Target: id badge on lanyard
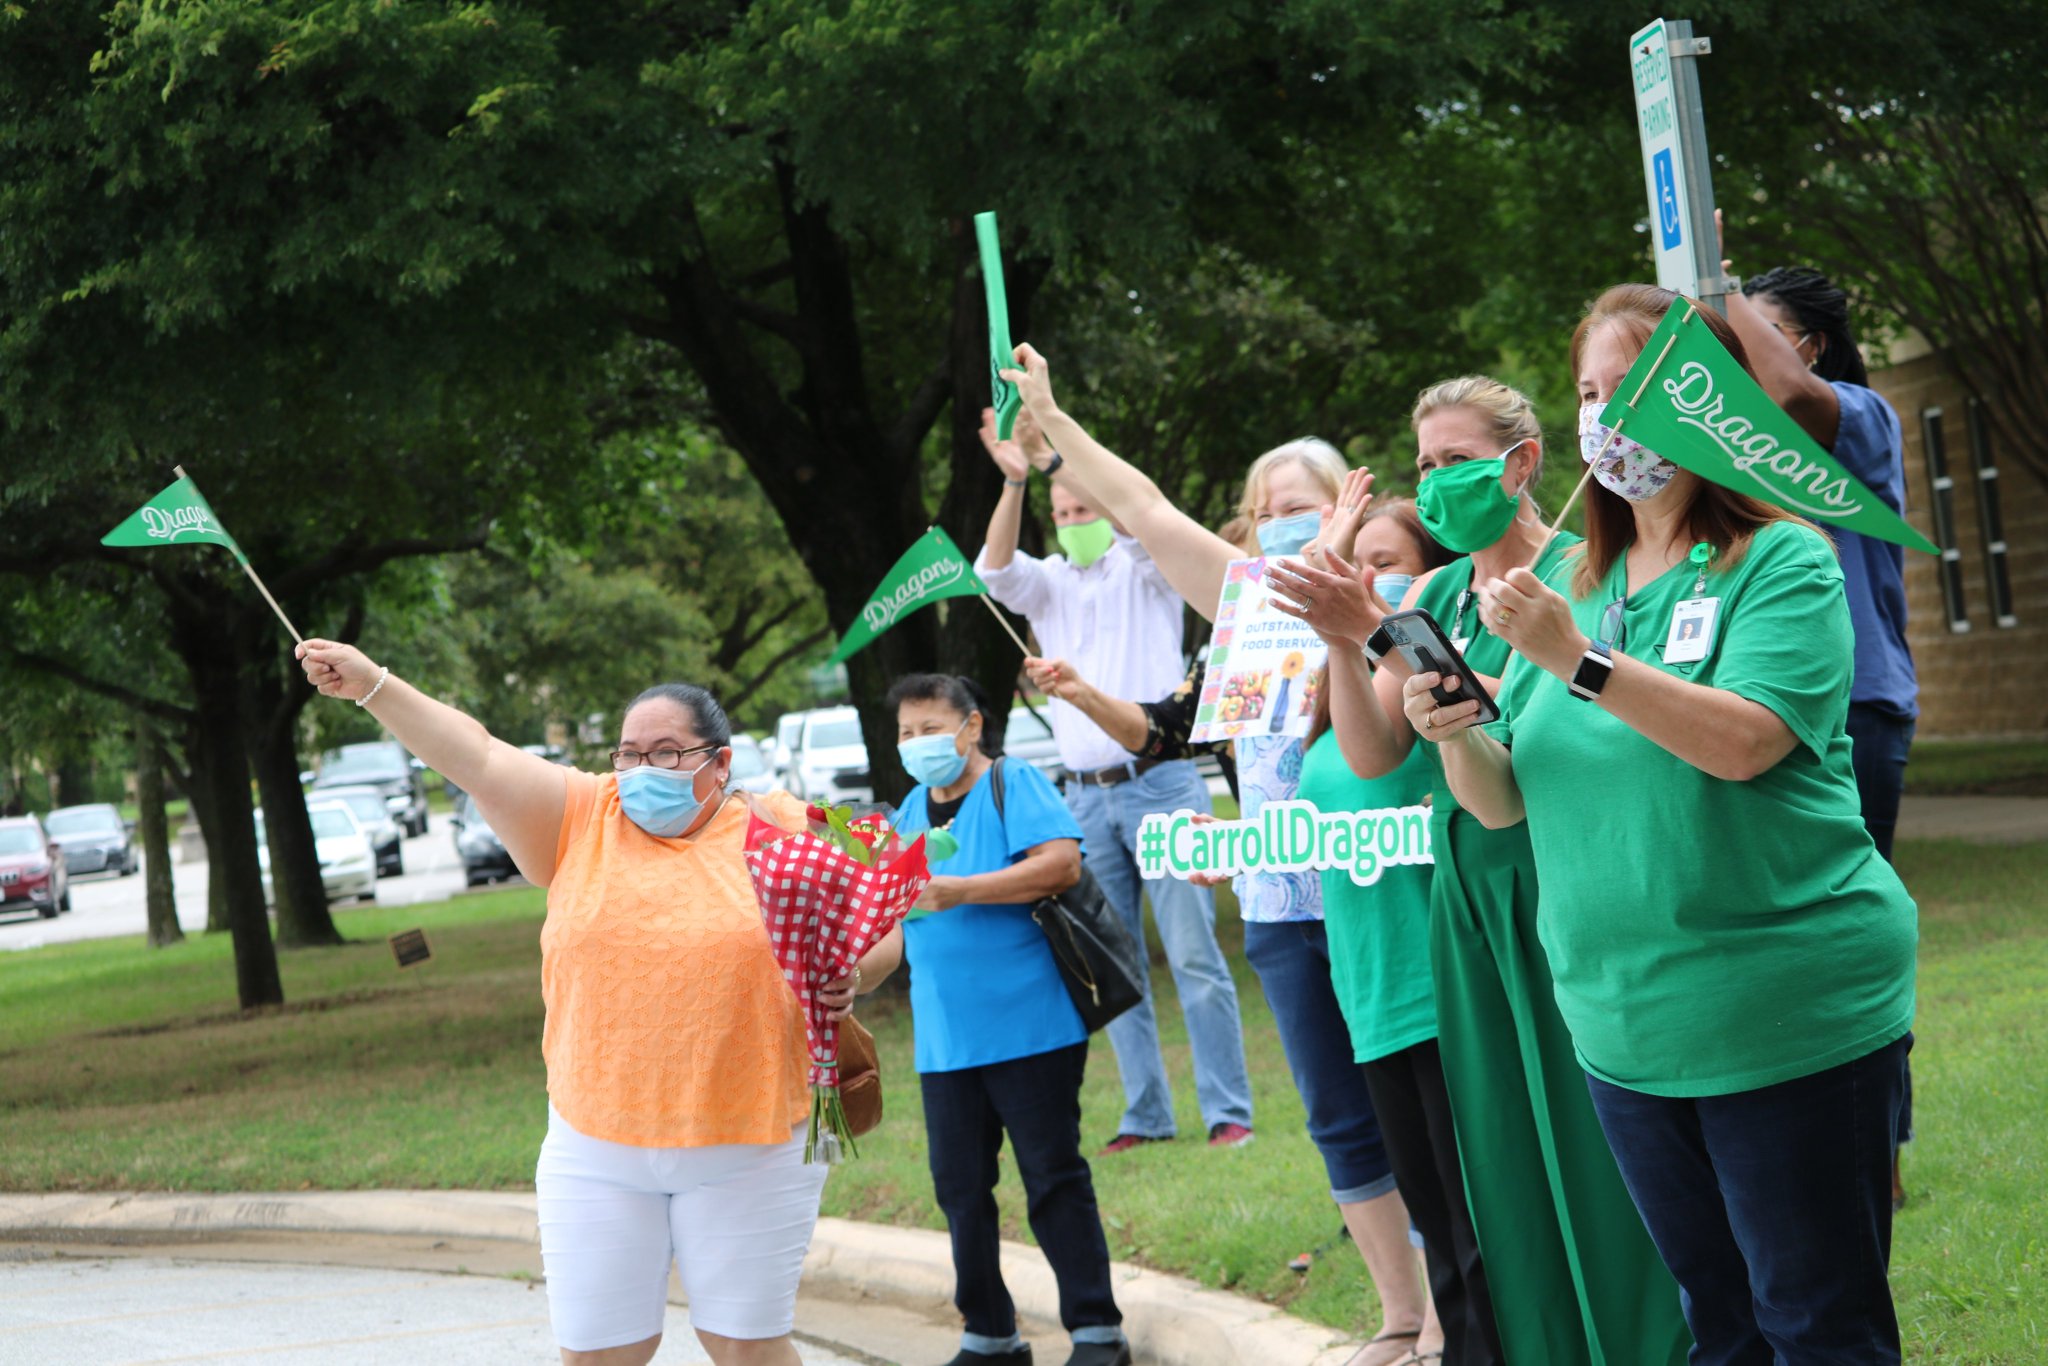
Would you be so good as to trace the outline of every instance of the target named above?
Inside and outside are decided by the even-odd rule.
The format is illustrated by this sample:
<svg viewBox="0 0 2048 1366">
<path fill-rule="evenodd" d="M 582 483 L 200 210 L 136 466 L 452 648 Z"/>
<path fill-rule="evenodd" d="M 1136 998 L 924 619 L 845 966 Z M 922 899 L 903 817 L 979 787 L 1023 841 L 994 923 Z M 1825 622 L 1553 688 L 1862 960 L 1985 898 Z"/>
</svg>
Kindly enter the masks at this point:
<svg viewBox="0 0 2048 1366">
<path fill-rule="evenodd" d="M 1668 664 L 1695 663 L 1705 660 L 1711 651 L 1716 632 L 1721 598 L 1704 596 L 1707 568 L 1713 553 L 1711 546 L 1701 542 L 1689 553 L 1697 571 L 1693 597 L 1677 602 L 1674 606 L 1663 651 L 1664 662 Z"/>
</svg>

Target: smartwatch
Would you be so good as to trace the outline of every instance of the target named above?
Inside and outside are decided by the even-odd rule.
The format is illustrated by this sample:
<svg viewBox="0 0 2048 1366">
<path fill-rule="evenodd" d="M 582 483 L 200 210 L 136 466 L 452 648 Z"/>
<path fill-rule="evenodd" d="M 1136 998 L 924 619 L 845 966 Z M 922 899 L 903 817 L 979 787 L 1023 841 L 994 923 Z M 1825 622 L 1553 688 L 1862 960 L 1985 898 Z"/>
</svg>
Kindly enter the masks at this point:
<svg viewBox="0 0 2048 1366">
<path fill-rule="evenodd" d="M 1613 665 L 1611 648 L 1598 640 L 1590 642 L 1568 684 L 1570 693 L 1579 699 L 1590 701 L 1597 699 L 1612 673 Z"/>
<path fill-rule="evenodd" d="M 1386 653 L 1394 648 L 1394 642 L 1384 623 L 1373 631 L 1362 646 L 1362 651 L 1369 663 L 1376 665 L 1381 661 Z"/>
</svg>

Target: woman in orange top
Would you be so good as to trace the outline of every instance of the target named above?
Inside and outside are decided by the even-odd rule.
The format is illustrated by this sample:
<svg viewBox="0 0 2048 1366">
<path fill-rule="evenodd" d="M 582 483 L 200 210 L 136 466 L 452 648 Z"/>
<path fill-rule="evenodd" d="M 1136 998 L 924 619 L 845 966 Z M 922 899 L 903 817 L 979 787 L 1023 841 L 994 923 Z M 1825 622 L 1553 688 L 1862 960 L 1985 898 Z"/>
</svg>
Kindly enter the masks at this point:
<svg viewBox="0 0 2048 1366">
<path fill-rule="evenodd" d="M 567 1366 L 644 1366 L 660 1344 L 670 1260 L 678 1265 L 697 1335 L 716 1366 L 790 1366 L 800 1360 L 789 1338 L 799 1277 L 827 1168 L 801 1160 L 808 1103 L 805 1022 L 774 957 L 741 852 L 749 809 L 727 799 L 732 755 L 727 717 L 705 689 L 675 683 L 648 689 L 627 708 L 609 777 L 572 771 L 492 738 L 479 722 L 422 694 L 348 645 L 310 639 L 297 649 L 309 679 L 321 692 L 362 704 L 411 752 L 469 793 L 525 877 L 549 891 L 541 945 L 550 1123 L 535 1179 L 552 1326 Z M 825 1003 L 844 1010 L 901 962 L 900 930 L 872 948 L 855 974 L 825 987 Z M 801 828 L 803 804 L 780 792 L 765 801 L 765 814 L 786 828 Z"/>
</svg>

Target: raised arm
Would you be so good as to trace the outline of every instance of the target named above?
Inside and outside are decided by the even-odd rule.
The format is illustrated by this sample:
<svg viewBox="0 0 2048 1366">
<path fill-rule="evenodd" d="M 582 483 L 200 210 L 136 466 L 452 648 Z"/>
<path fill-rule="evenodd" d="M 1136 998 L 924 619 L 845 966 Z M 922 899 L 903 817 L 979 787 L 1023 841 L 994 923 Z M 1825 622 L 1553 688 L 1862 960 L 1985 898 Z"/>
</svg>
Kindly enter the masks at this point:
<svg viewBox="0 0 2048 1366">
<path fill-rule="evenodd" d="M 402 679 L 381 669 L 352 645 L 310 638 L 296 648 L 308 679 L 323 695 L 354 701 L 369 697 L 364 707 L 416 757 L 470 795 L 523 874 L 532 884 L 545 887 L 552 879 L 559 835 L 567 803 L 567 777 L 564 768 L 492 737 L 478 721 L 425 695 Z"/>
<path fill-rule="evenodd" d="M 1003 475 L 1004 487 L 990 519 L 981 562 L 988 570 L 1001 571 L 1009 566 L 1017 551 L 1025 500 L 1026 482 L 1030 467 L 1019 441 L 999 439 L 994 409 L 983 409 L 980 434 L 983 445 Z"/>
<path fill-rule="evenodd" d="M 1229 562 L 1243 553 L 1176 508 L 1151 479 L 1094 440 L 1079 424 L 1061 410 L 1052 396 L 1046 360 L 1028 344 L 1015 348 L 1020 370 L 1003 370 L 1003 377 L 1016 383 L 1038 426 L 1086 496 L 1144 546 L 1175 591 L 1207 619 L 1213 620 Z"/>
<path fill-rule="evenodd" d="M 1133 752 L 1141 751 L 1147 743 L 1149 730 L 1145 710 L 1136 702 L 1110 697 L 1085 679 L 1066 660 L 1051 660 L 1029 657 L 1023 661 L 1027 674 L 1042 692 L 1070 703 L 1104 730 L 1116 743 Z"/>
</svg>

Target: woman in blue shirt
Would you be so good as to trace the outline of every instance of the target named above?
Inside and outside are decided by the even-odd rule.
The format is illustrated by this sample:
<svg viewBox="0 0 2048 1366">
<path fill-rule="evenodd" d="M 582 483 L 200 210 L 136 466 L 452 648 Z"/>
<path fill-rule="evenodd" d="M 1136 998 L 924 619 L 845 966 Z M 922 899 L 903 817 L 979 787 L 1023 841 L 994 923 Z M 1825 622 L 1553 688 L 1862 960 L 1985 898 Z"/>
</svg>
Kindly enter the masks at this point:
<svg viewBox="0 0 2048 1366">
<path fill-rule="evenodd" d="M 949 675 L 912 674 L 897 681 L 887 699 L 899 722 L 899 756 L 918 785 L 904 798 L 895 820 L 906 836 L 925 830 L 935 876 L 904 925 L 915 1039 L 935 1196 L 948 1221 L 956 1275 L 955 1303 L 965 1321 L 961 1350 L 949 1366 L 1029 1366 L 1032 1353 L 1021 1337 L 999 1266 L 998 1155 L 1007 1134 L 1026 1193 L 1031 1227 L 1059 1283 L 1062 1322 L 1075 1342 L 1068 1366 L 1131 1366 L 1111 1286 L 1108 1251 L 1088 1165 L 1080 1149 L 1080 1092 L 1087 1056 L 1087 1030 L 1069 998 L 1031 907 L 1080 880 L 1082 832 L 1048 779 L 1030 764 L 1004 764 L 1004 809 L 997 811 L 982 741 L 990 708 L 970 681 Z"/>
</svg>

